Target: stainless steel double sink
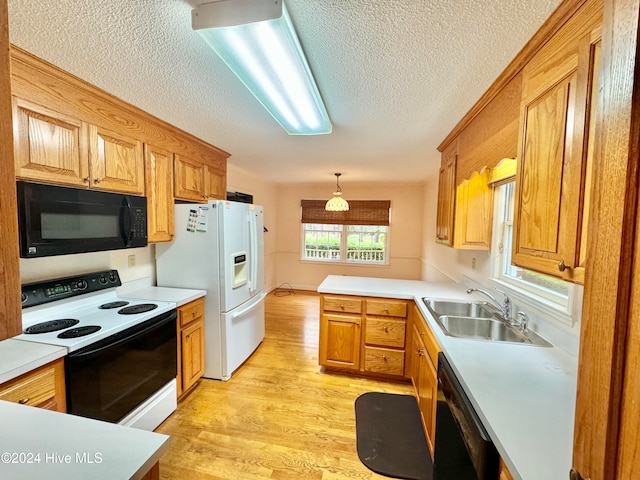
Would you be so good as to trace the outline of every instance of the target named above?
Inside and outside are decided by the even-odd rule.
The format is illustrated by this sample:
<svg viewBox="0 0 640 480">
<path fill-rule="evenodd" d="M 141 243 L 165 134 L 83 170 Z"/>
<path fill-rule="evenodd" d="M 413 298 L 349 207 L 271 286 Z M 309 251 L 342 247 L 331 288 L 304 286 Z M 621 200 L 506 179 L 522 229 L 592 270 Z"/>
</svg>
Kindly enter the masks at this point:
<svg viewBox="0 0 640 480">
<path fill-rule="evenodd" d="M 423 302 L 432 314 L 443 331 L 448 336 L 519 344 L 524 345 L 532 345 L 550 347 L 551 344 L 531 330 L 523 331 L 503 318 L 499 310 L 486 302 L 442 300 L 423 298 Z"/>
</svg>

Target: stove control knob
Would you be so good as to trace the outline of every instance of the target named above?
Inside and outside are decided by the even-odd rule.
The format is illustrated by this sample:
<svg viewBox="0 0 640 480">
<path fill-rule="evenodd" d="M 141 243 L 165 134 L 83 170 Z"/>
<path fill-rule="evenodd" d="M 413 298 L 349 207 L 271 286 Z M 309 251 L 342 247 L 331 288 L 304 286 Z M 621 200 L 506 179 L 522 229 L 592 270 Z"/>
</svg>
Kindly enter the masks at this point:
<svg viewBox="0 0 640 480">
<path fill-rule="evenodd" d="M 117 281 L 117 277 L 114 273 L 110 273 L 108 278 L 111 283 L 115 283 Z"/>
<path fill-rule="evenodd" d="M 88 286 L 87 282 L 85 280 L 81 280 L 76 283 L 77 290 L 85 290 Z"/>
<path fill-rule="evenodd" d="M 21 302 L 24 303 L 25 303 L 28 297 L 26 293 L 22 292 L 21 297 Z"/>
<path fill-rule="evenodd" d="M 102 274 L 99 278 L 99 283 L 103 285 L 106 285 L 107 283 L 107 278 L 103 275 Z"/>
</svg>

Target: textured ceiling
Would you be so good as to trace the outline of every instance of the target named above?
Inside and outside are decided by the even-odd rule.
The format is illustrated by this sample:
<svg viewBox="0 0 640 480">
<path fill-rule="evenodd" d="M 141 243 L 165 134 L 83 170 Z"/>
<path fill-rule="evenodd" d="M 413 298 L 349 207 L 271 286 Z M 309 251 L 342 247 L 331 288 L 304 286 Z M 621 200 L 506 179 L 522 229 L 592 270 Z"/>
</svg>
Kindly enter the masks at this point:
<svg viewBox="0 0 640 480">
<path fill-rule="evenodd" d="M 9 35 L 14 44 L 196 136 L 231 153 L 230 163 L 277 183 L 334 182 L 333 172 L 341 171 L 343 186 L 351 182 L 420 182 L 438 170 L 439 156 L 436 147 L 482 94 L 551 13 L 560 0 L 286 0 L 288 8 L 333 123 L 333 134 L 307 137 L 287 135 L 190 27 L 190 10 L 204 1 L 188 0 L 9 0 Z"/>
</svg>

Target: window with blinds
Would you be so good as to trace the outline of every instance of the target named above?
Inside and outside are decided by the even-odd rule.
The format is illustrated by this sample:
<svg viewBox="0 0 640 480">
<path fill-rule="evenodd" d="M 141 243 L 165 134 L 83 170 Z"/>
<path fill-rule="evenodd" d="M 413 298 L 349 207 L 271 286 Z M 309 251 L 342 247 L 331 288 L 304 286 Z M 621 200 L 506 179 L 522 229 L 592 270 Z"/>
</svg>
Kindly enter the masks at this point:
<svg viewBox="0 0 640 480">
<path fill-rule="evenodd" d="M 301 207 L 302 238 L 301 259 L 310 261 L 327 262 L 337 262 L 378 265 L 388 264 L 388 242 L 390 219 L 390 201 L 360 200 L 349 200 L 349 211 L 343 212 L 330 212 L 325 210 L 326 200 L 302 200 Z"/>
</svg>

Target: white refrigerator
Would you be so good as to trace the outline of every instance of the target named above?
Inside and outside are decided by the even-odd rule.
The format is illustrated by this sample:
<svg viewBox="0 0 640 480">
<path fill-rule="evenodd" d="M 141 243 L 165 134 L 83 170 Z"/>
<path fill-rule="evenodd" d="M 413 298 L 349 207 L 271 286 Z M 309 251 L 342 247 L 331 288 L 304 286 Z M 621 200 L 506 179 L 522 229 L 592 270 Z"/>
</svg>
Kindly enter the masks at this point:
<svg viewBox="0 0 640 480">
<path fill-rule="evenodd" d="M 263 207 L 255 205 L 221 200 L 200 204 L 179 204 L 175 206 L 175 240 L 171 243 L 157 244 L 156 249 L 157 286 L 202 289 L 206 290 L 205 305 L 205 377 L 227 381 L 236 369 L 252 354 L 262 341 L 265 333 L 264 312 L 264 261 Z"/>
</svg>

